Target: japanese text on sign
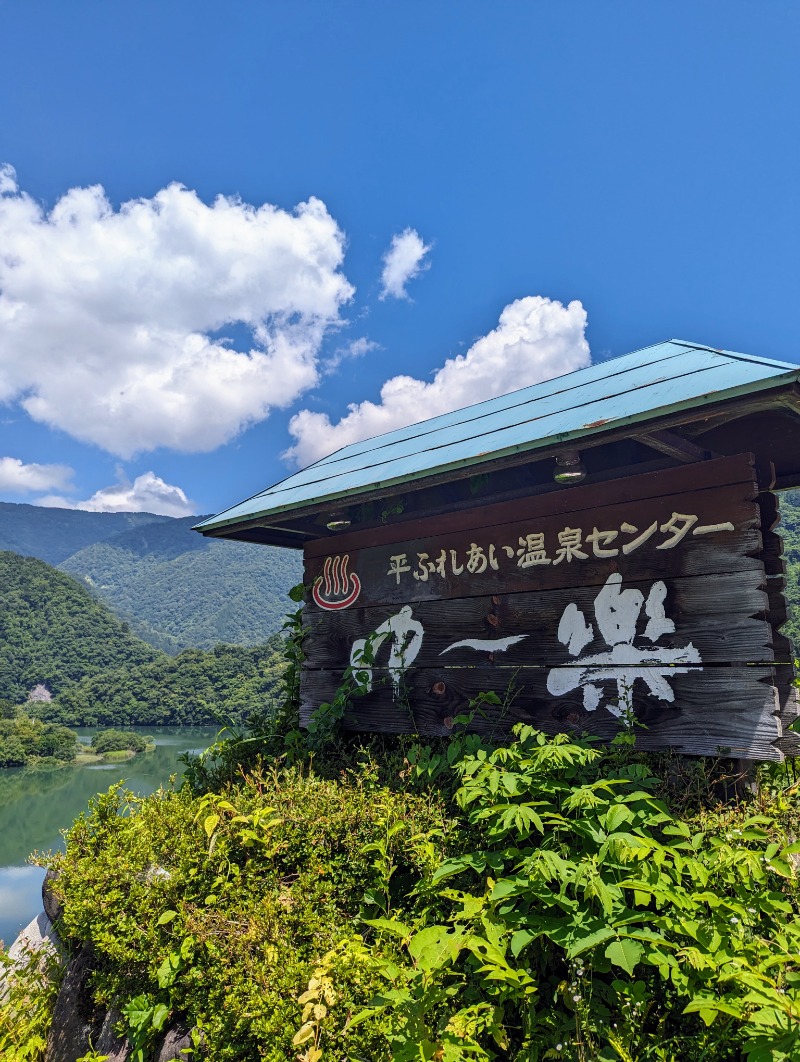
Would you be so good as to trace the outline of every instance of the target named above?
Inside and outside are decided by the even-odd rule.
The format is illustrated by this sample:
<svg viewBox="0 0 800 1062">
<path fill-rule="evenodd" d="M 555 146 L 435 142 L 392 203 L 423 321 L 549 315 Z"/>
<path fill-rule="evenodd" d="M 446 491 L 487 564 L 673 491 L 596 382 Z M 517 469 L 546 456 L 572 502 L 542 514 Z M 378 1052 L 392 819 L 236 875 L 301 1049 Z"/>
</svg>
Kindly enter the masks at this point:
<svg viewBox="0 0 800 1062">
<path fill-rule="evenodd" d="M 394 577 L 399 586 L 402 577 L 410 573 L 415 580 L 425 583 L 432 576 L 446 578 L 449 574 L 456 577 L 480 574 L 488 570 L 500 571 L 501 559 L 505 567 L 514 563 L 517 568 L 524 569 L 539 565 L 556 565 L 595 558 L 604 559 L 630 555 L 656 536 L 665 536 L 653 544 L 657 550 L 674 550 L 688 535 L 699 536 L 734 530 L 734 524 L 729 521 L 712 524 L 698 524 L 698 515 L 673 512 L 670 518 L 661 524 L 657 519 L 644 529 L 624 521 L 619 528 L 603 530 L 595 526 L 585 535 L 582 528 L 565 527 L 557 533 L 557 544 L 550 555 L 543 532 L 528 532 L 520 536 L 515 545 L 492 543 L 482 545 L 474 542 L 465 550 L 442 548 L 436 557 L 424 552 L 417 553 L 415 562 L 405 553 L 394 554 L 389 559 L 388 577 Z"/>
</svg>

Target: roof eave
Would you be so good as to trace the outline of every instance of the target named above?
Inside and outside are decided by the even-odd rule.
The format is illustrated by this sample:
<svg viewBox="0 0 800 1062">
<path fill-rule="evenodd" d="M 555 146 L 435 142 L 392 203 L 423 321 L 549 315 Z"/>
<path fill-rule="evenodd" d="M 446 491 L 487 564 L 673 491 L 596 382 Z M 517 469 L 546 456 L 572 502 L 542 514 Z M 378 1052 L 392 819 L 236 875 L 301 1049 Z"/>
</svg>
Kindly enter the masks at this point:
<svg viewBox="0 0 800 1062">
<path fill-rule="evenodd" d="M 800 380 L 800 371 L 792 370 L 781 375 L 762 379 L 717 392 L 713 392 L 617 419 L 593 422 L 575 430 L 491 451 L 410 474 L 373 482 L 362 487 L 330 492 L 311 499 L 267 508 L 244 515 L 224 519 L 222 515 L 192 527 L 203 535 L 215 537 L 228 529 L 259 525 L 283 516 L 309 515 L 328 505 L 376 492 L 387 493 L 390 489 L 455 472 L 462 468 L 498 461 L 524 453 L 534 453 L 540 449 L 544 458 L 548 451 L 582 440 L 591 439 L 594 446 L 598 438 L 629 426 L 656 421 L 700 408 L 711 409 L 730 400 L 773 390 L 777 392 L 793 386 Z"/>
</svg>

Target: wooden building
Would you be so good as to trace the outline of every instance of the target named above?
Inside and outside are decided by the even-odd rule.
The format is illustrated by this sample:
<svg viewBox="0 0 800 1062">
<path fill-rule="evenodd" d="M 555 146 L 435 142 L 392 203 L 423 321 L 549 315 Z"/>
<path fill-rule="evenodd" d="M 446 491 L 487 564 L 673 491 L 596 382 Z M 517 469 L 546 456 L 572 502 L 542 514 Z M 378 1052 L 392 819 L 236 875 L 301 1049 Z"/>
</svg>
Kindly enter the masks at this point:
<svg viewBox="0 0 800 1062">
<path fill-rule="evenodd" d="M 502 703 L 477 710 L 472 725 L 495 734 L 522 719 L 548 732 L 572 729 L 609 737 L 633 715 L 644 727 L 637 738 L 641 747 L 765 759 L 794 753 L 796 704 L 790 647 L 779 631 L 786 617 L 776 489 L 800 485 L 800 367 L 673 340 L 341 449 L 197 527 L 204 535 L 303 549 L 308 591 L 302 697 L 304 718 L 333 695 L 349 665 L 361 686 L 345 724 L 357 729 L 445 734 L 480 692 L 495 691 Z"/>
</svg>

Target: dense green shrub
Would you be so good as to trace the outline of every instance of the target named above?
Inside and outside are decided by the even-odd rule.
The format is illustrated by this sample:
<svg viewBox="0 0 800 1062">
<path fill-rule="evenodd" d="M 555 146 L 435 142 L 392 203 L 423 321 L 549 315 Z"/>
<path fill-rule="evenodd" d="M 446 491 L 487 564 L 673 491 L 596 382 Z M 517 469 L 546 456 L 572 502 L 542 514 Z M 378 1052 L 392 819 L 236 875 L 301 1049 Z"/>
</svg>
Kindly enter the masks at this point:
<svg viewBox="0 0 800 1062">
<path fill-rule="evenodd" d="M 254 648 L 221 645 L 210 651 L 191 649 L 172 657 L 162 654 L 151 662 L 102 671 L 87 677 L 65 690 L 49 704 L 42 705 L 40 709 L 44 717 L 71 725 L 139 726 L 203 724 L 224 716 L 243 722 L 252 714 L 272 710 L 284 668 L 283 645 L 279 636 L 275 636 L 268 644 Z"/>
<path fill-rule="evenodd" d="M 12 718 L 0 717 L 0 767 L 20 766 L 41 760 L 53 760 L 61 762 L 71 762 L 78 752 L 77 737 L 74 731 L 57 724 L 45 723 L 38 719 L 29 717 L 22 709 L 15 709 Z"/>
<path fill-rule="evenodd" d="M 0 738 L 0 767 L 13 767 L 25 765 L 28 761 L 28 756 L 19 738 L 13 735 Z"/>
<path fill-rule="evenodd" d="M 137 753 L 145 751 L 148 747 L 148 740 L 143 736 L 133 732 L 113 729 L 108 729 L 94 734 L 91 741 L 91 747 L 95 753 L 106 753 L 124 751 L 128 751 Z"/>
<path fill-rule="evenodd" d="M 335 1022 L 325 1037 L 334 1058 L 346 1058 L 351 1049 L 368 1059 L 380 1057 L 380 1033 L 367 1027 L 344 1038 L 347 1017 L 380 986 L 359 935 L 361 914 L 384 916 L 413 907 L 412 886 L 430 875 L 441 852 L 457 851 L 458 829 L 435 791 L 416 793 L 382 784 L 377 766 L 368 759 L 338 780 L 325 780 L 301 767 L 255 773 L 222 794 L 193 798 L 187 789 L 139 800 L 116 789 L 96 801 L 91 813 L 70 829 L 66 854 L 54 859 L 66 904 L 63 928 L 68 937 L 91 943 L 101 962 L 95 985 L 99 1000 L 124 1004 L 138 999 L 137 1008 L 162 1006 L 186 1013 L 202 1025 L 214 1060 L 265 1059 L 282 1062 L 295 1056 L 292 1040 L 302 1021 L 298 1000 L 323 956 L 336 971 Z M 401 957 L 393 944 L 382 953 Z"/>
<path fill-rule="evenodd" d="M 51 1023 L 54 1004 L 61 978 L 61 966 L 56 949 L 34 950 L 26 949 L 12 962 L 7 953 L 0 951 L 0 1055 L 4 1062 L 39 1062 L 44 1058 L 48 1032 Z"/>
<path fill-rule="evenodd" d="M 387 989 L 352 1022 L 377 1022 L 384 1031 L 387 1056 L 398 1062 L 420 1058 L 476 1058 L 620 1060 L 789 1062 L 800 1057 L 800 923 L 792 859 L 800 845 L 787 843 L 796 826 L 797 808 L 775 800 L 766 814 L 756 806 L 741 805 L 701 811 L 691 820 L 676 818 L 652 792 L 656 782 L 640 757 L 518 727 L 514 743 L 493 750 L 474 738 L 458 739 L 449 752 L 461 782 L 455 801 L 482 837 L 480 847 L 440 863 L 427 885 L 450 904 L 449 918 L 437 922 L 426 908 L 411 923 L 393 919 L 371 924 L 402 941 L 407 961 L 386 971 Z M 420 765 L 429 771 L 431 758 L 423 752 Z"/>
<path fill-rule="evenodd" d="M 421 747 L 400 739 L 337 747 L 331 761 L 321 752 L 290 767 L 253 768 L 219 793 L 163 792 L 142 800 L 113 788 L 69 832 L 66 855 L 54 857 L 66 906 L 63 931 L 73 939 L 91 943 L 100 961 L 94 989 L 103 1004 L 117 1003 L 147 1041 L 157 1017 L 180 1012 L 203 1028 L 214 1060 L 429 1062 L 484 1059 L 652 1062 L 785 1062 L 800 1057 L 800 926 L 790 839 L 799 824 L 795 793 L 761 790 L 761 801 L 701 808 L 682 818 L 669 813 L 646 759 L 624 743 L 603 750 L 588 741 L 546 736 L 524 727 L 507 746 L 492 747 L 473 735 Z"/>
</svg>

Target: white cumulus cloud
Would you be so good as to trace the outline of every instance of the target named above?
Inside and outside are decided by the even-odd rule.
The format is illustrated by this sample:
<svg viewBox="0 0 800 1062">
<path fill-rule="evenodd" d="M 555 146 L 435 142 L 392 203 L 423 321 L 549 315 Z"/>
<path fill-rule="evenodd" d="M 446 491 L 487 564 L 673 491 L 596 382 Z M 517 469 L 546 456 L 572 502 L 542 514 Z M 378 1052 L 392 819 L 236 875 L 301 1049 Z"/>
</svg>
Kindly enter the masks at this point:
<svg viewBox="0 0 800 1062">
<path fill-rule="evenodd" d="M 477 340 L 465 354 L 447 360 L 429 383 L 403 374 L 393 377 L 382 386 L 380 402 L 367 401 L 350 405 L 348 414 L 334 424 L 326 414 L 301 409 L 291 420 L 288 428 L 297 442 L 284 456 L 303 467 L 346 445 L 497 396 L 587 366 L 591 361 L 589 347 L 585 337 L 586 313 L 580 301 L 572 301 L 567 306 L 544 297 L 530 296 L 515 301 L 503 308 L 497 328 Z"/>
<path fill-rule="evenodd" d="M 391 297 L 399 299 L 407 298 L 406 285 L 429 267 L 429 263 L 424 260 L 433 245 L 426 245 L 417 231 L 407 227 L 402 233 L 393 236 L 390 246 L 383 257 L 383 268 L 381 276 L 382 289 L 380 299 Z"/>
<path fill-rule="evenodd" d="M 323 365 L 323 371 L 325 375 L 331 374 L 346 360 L 360 358 L 373 351 L 381 349 L 380 344 L 365 337 L 360 337 L 335 350 L 332 356 L 326 359 Z"/>
<path fill-rule="evenodd" d="M 326 333 L 340 323 L 340 310 L 355 291 L 341 271 L 345 237 L 321 201 L 313 197 L 289 212 L 268 204 L 254 206 L 219 195 L 210 206 L 185 187 L 173 183 L 149 199 L 131 200 L 115 211 L 101 186 L 69 189 L 48 212 L 18 186 L 13 168 L 0 167 L 0 402 L 18 402 L 31 417 L 125 458 L 161 446 L 187 452 L 211 451 L 277 407 L 284 407 L 319 380 L 319 348 Z M 224 338 L 226 329 L 235 330 L 240 342 Z"/>
<path fill-rule="evenodd" d="M 97 512 L 143 512 L 174 517 L 183 517 L 194 513 L 193 503 L 189 500 L 182 488 L 167 483 L 153 472 L 149 471 L 137 477 L 132 484 L 123 479 L 115 485 L 100 489 L 87 500 L 77 502 L 64 497 L 53 495 L 38 499 L 37 504 L 48 507 L 66 508 Z"/>
<path fill-rule="evenodd" d="M 0 491 L 19 493 L 69 489 L 73 471 L 70 467 L 56 464 L 23 463 L 20 459 L 8 456 L 0 457 Z"/>
<path fill-rule="evenodd" d="M 8 164 L 0 164 L 0 194 L 12 194 L 18 192 L 18 187 L 16 179 L 16 173 L 13 167 Z"/>
</svg>

